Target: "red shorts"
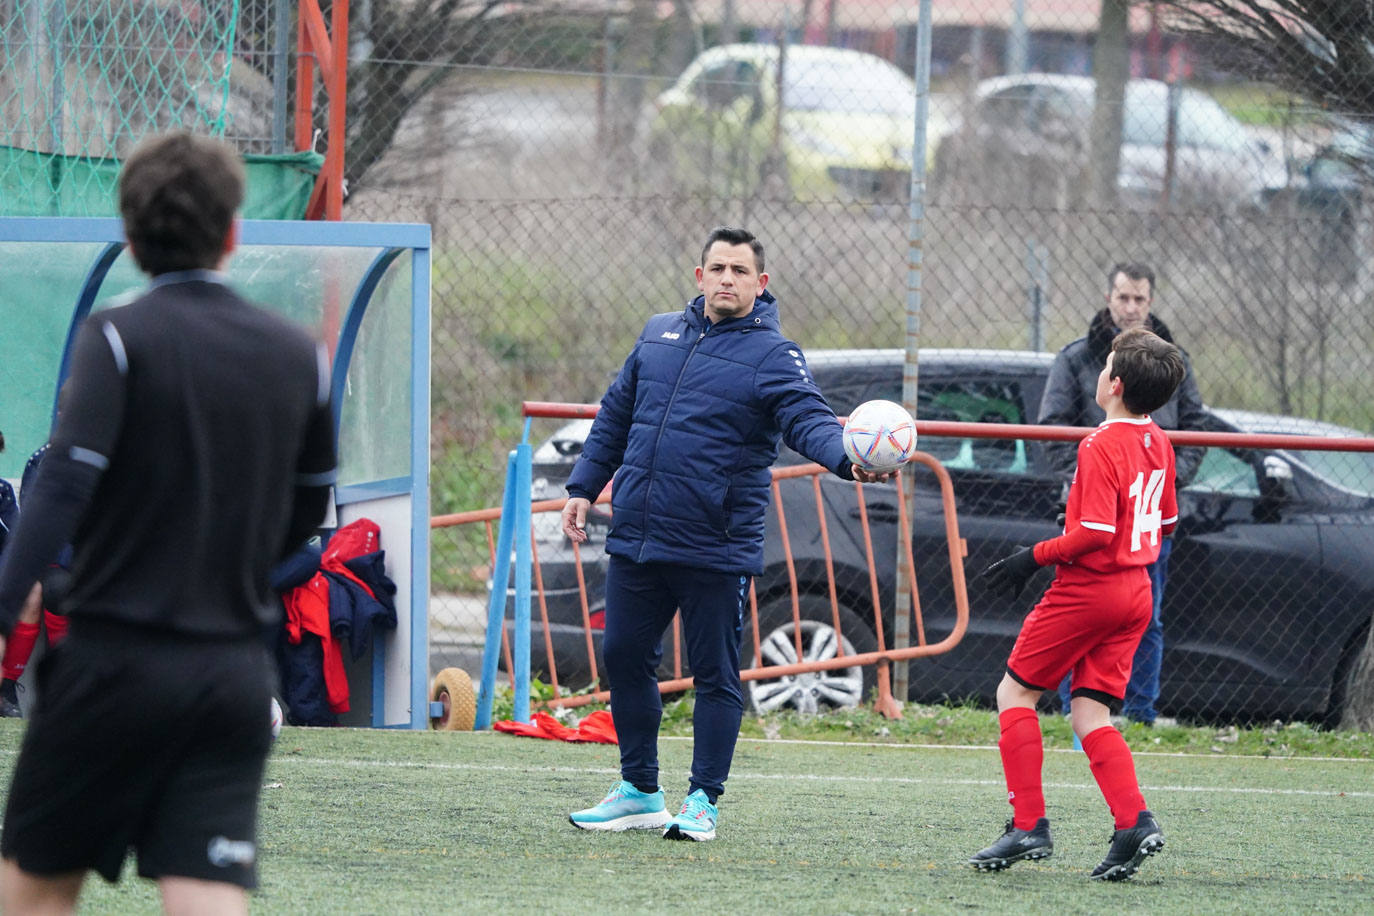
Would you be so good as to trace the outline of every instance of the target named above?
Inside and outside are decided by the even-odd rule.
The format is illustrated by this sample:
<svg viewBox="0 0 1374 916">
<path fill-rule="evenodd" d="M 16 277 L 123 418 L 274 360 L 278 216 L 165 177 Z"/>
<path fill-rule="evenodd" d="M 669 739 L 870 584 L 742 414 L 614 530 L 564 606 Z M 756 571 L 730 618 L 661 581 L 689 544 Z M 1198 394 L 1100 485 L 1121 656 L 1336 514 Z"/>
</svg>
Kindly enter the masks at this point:
<svg viewBox="0 0 1374 916">
<path fill-rule="evenodd" d="M 1087 695 L 1113 706 L 1124 697 L 1135 650 L 1152 617 L 1151 583 L 1144 567 L 1135 567 L 1115 573 L 1102 573 L 1062 565 L 1045 595 L 1025 619 L 1007 664 L 1008 673 L 1027 688 L 1045 690 L 1057 687 L 1069 669 L 1073 670 L 1072 695 Z"/>
</svg>

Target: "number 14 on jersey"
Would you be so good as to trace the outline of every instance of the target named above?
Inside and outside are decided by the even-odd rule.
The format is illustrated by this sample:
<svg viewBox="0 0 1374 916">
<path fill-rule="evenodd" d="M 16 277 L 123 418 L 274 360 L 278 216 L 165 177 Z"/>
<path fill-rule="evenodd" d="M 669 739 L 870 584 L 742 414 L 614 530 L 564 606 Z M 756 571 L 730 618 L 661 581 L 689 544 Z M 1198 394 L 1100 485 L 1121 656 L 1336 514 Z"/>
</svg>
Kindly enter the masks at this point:
<svg viewBox="0 0 1374 916">
<path fill-rule="evenodd" d="M 1143 536 L 1149 534 L 1151 545 L 1158 545 L 1162 523 L 1161 504 L 1165 474 L 1164 469 L 1153 469 L 1146 480 L 1144 472 L 1138 472 L 1128 491 L 1132 506 L 1131 552 L 1141 549 Z"/>
</svg>

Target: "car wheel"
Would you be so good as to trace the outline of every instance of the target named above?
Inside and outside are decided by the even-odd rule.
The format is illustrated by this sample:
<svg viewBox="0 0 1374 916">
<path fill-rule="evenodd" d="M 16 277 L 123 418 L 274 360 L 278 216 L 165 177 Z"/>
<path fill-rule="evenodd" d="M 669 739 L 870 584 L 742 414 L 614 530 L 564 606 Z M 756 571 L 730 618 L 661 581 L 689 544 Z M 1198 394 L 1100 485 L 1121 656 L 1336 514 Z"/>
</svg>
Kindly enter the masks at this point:
<svg viewBox="0 0 1374 916">
<path fill-rule="evenodd" d="M 1344 650 L 1334 672 L 1329 702 L 1326 711 L 1322 714 L 1321 724 L 1325 729 L 1332 730 L 1338 728 L 1343 717 L 1347 703 L 1354 686 L 1354 680 L 1362 650 L 1366 647 L 1369 641 L 1369 629 L 1367 625 L 1358 631 Z"/>
<path fill-rule="evenodd" d="M 835 658 L 842 644 L 846 655 L 876 650 L 876 641 L 869 627 L 852 611 L 842 605 L 839 610 L 841 633 L 835 632 L 829 599 L 816 595 L 802 595 L 800 601 L 801 656 L 797 654 L 791 599 L 786 596 L 770 600 L 758 608 L 760 653 L 762 666 L 786 665 Z M 788 708 L 805 713 L 815 713 L 827 708 L 852 708 L 861 704 L 875 684 L 874 665 L 847 667 L 744 682 L 745 691 L 750 707 L 759 714 Z M 755 668 L 753 630 L 746 619 L 742 668 Z"/>
</svg>

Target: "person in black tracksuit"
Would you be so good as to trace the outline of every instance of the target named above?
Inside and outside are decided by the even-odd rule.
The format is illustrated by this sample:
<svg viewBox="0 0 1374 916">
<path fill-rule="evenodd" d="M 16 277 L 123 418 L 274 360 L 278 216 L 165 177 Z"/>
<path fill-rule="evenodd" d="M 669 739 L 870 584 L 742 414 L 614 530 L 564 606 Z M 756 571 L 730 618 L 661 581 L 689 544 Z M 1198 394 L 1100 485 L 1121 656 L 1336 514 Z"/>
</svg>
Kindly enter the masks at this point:
<svg viewBox="0 0 1374 916">
<path fill-rule="evenodd" d="M 709 234 L 695 275 L 701 294 L 682 310 L 652 316 L 608 391 L 566 487 L 569 497 L 562 515 L 562 529 L 574 542 L 584 543 L 586 514 L 592 502 L 614 475 L 611 530 L 608 535 L 604 651 L 612 715 L 620 745 L 621 779 L 599 805 L 569 815 L 574 826 L 587 830 L 664 829 L 665 839 L 713 840 L 719 795 L 723 793 L 741 721 L 740 638 L 751 577 L 762 572 L 766 508 L 770 500 L 771 470 L 780 441 L 844 478 L 872 482 L 890 478 L 854 467 L 844 453 L 842 427 L 812 379 L 800 347 L 781 334 L 777 302 L 766 288 L 762 243 L 746 231 L 722 226 Z M 695 689 L 693 762 L 688 794 L 677 817 L 669 818 L 658 779 L 657 739 L 662 707 L 655 672 L 661 656 L 661 636 L 679 608 Z"/>
<path fill-rule="evenodd" d="M 4 910 L 73 909 L 89 869 L 114 882 L 130 848 L 137 853 L 139 875 L 156 879 L 168 911 L 247 912 L 246 889 L 256 886 L 256 807 L 271 736 L 269 711 L 272 663 L 260 633 L 280 615 L 267 587 L 271 566 L 310 536 L 324 517 L 336 464 L 327 354 L 304 330 L 239 298 L 216 271 L 235 248 L 244 172 L 236 153 L 217 140 L 178 133 L 149 138 L 135 148 L 119 176 L 119 204 L 133 259 L 154 279 L 133 303 L 91 315 L 76 336 L 59 420 L 0 568 L 0 641 L 9 634 L 22 608 L 40 599 L 39 579 L 67 542 L 73 544 L 68 639 L 39 662 L 35 704 L 16 765 L 0 837 Z"/>
</svg>

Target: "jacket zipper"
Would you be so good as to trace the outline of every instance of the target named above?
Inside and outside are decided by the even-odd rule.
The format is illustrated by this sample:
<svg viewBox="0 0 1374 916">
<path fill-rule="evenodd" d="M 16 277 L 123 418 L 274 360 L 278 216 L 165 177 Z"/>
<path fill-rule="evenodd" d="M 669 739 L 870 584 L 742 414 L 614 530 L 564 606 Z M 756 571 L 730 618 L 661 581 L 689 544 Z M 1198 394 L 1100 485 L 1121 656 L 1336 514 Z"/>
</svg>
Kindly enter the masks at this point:
<svg viewBox="0 0 1374 916">
<path fill-rule="evenodd" d="M 665 408 L 655 440 L 650 473 L 645 493 L 645 507 L 646 513 L 651 503 L 652 491 L 656 476 L 657 456 L 663 431 L 680 388 L 682 379 L 697 348 L 711 328 L 709 324 L 698 335 L 685 357 L 668 403 Z M 643 562 L 647 544 L 647 529 L 641 536 L 640 548 L 637 562 Z"/>
</svg>

